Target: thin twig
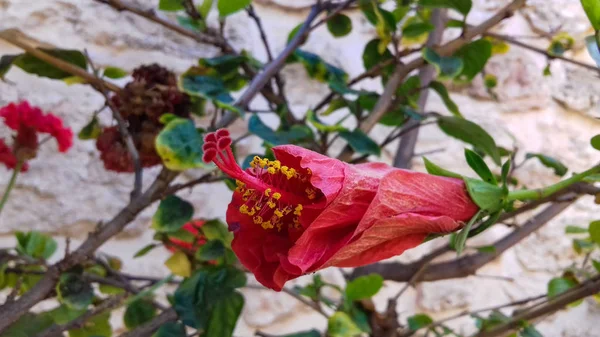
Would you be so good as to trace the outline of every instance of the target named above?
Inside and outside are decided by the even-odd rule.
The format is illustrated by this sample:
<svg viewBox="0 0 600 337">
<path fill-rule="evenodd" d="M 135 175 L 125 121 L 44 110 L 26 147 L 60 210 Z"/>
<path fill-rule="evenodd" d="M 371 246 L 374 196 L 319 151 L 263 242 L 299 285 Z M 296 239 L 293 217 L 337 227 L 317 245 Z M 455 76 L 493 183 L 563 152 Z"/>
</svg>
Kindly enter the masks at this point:
<svg viewBox="0 0 600 337">
<path fill-rule="evenodd" d="M 293 297 L 300 302 L 313 309 L 320 314 L 326 318 L 328 318 L 328 316 L 323 310 L 320 306 L 319 304 L 311 302 L 304 298 L 300 295 L 295 292 L 294 291 L 287 288 L 283 288 L 282 291 L 287 294 Z"/>
<path fill-rule="evenodd" d="M 171 308 L 163 312 L 159 315 L 154 318 L 150 321 L 128 332 L 119 335 L 119 337 L 145 337 L 150 336 L 162 326 L 167 323 L 176 321 L 178 317 L 174 309 Z"/>
<path fill-rule="evenodd" d="M 425 272 L 429 263 L 424 263 L 419 269 L 411 278 L 397 294 L 393 297 L 396 302 L 409 287 L 414 287 L 416 283 L 420 280 L 422 276 Z"/>
</svg>

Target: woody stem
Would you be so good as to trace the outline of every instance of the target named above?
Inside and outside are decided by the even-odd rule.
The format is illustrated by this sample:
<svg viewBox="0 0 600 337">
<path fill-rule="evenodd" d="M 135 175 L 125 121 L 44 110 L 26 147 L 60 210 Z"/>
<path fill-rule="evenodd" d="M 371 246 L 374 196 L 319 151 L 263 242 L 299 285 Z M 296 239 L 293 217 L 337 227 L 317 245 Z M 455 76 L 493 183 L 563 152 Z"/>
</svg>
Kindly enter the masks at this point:
<svg viewBox="0 0 600 337">
<path fill-rule="evenodd" d="M 17 179 L 18 174 L 20 171 L 23 165 L 23 161 L 18 161 L 14 169 L 8 185 L 0 202 L 0 213 L 1 213 L 9 197 L 9 195 L 12 189 L 13 189 Z"/>
<path fill-rule="evenodd" d="M 581 181 L 585 178 L 591 175 L 600 173 L 600 165 L 597 165 L 583 172 L 574 175 L 568 178 L 557 183 L 544 188 L 529 190 L 521 190 L 513 191 L 509 192 L 508 197 L 508 201 L 521 200 L 519 201 L 538 200 L 547 197 L 555 193 L 576 183 Z"/>
</svg>

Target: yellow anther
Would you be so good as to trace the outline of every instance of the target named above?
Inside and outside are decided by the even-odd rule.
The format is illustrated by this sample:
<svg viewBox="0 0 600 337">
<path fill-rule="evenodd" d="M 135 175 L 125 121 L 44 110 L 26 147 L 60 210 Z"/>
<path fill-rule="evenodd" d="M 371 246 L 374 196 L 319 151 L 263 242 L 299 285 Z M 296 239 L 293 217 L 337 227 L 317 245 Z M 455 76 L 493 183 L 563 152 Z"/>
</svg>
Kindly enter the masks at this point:
<svg viewBox="0 0 600 337">
<path fill-rule="evenodd" d="M 303 206 L 300 204 L 299 203 L 295 209 L 297 211 L 301 211 L 303 210 Z"/>
<path fill-rule="evenodd" d="M 312 175 L 312 172 L 310 168 L 307 168 L 306 171 L 307 171 L 307 175 Z"/>
<path fill-rule="evenodd" d="M 247 214 L 248 212 L 248 207 L 247 205 L 244 205 L 240 206 L 239 210 L 241 214 Z"/>
<path fill-rule="evenodd" d="M 268 159 L 260 159 L 259 161 L 259 165 L 261 168 L 265 168 L 268 165 L 269 161 Z"/>
<path fill-rule="evenodd" d="M 263 222 L 263 218 L 260 216 L 257 216 L 253 217 L 253 220 L 255 224 L 262 224 Z"/>
<path fill-rule="evenodd" d="M 285 166 L 281 166 L 281 168 L 280 169 L 283 174 L 287 174 L 287 173 L 289 169 L 289 167 Z"/>
<path fill-rule="evenodd" d="M 254 216 L 254 213 L 255 215 L 257 209 L 253 207 L 250 211 L 246 213 L 246 214 L 250 216 Z"/>
<path fill-rule="evenodd" d="M 241 181 L 236 179 L 236 186 L 239 187 L 245 187 L 245 183 Z"/>
<path fill-rule="evenodd" d="M 270 163 L 272 167 L 278 170 L 281 168 L 281 162 L 277 160 L 275 161 L 274 161 Z"/>
<path fill-rule="evenodd" d="M 266 197 L 270 197 L 270 194 L 272 190 L 269 188 L 267 188 L 264 193 L 264 194 Z"/>
<path fill-rule="evenodd" d="M 261 225 L 263 229 L 270 229 L 274 228 L 273 224 L 269 221 L 265 221 L 267 222 L 263 222 Z"/>
<path fill-rule="evenodd" d="M 315 199 L 316 197 L 316 195 L 314 194 L 310 194 L 309 196 L 308 194 L 308 199 L 311 200 Z"/>
<path fill-rule="evenodd" d="M 281 194 L 277 192 L 275 194 L 274 192 L 272 198 L 275 200 L 279 200 L 281 198 Z"/>
<path fill-rule="evenodd" d="M 303 206 L 300 204 L 298 204 L 294 211 L 294 215 L 300 216 L 303 209 Z"/>
<path fill-rule="evenodd" d="M 286 173 L 285 171 L 284 176 L 285 174 L 288 180 L 292 178 L 296 175 L 296 170 L 293 168 L 289 169 Z"/>
<path fill-rule="evenodd" d="M 289 214 L 292 210 L 290 206 L 286 206 L 288 207 L 285 207 L 283 211 L 285 215 Z"/>
<path fill-rule="evenodd" d="M 255 204 L 254 207 L 255 209 L 260 211 L 262 207 L 262 204 Z"/>
<path fill-rule="evenodd" d="M 276 174 L 277 171 L 276 170 L 274 167 L 269 167 L 267 170 L 268 173 L 273 175 Z"/>
<path fill-rule="evenodd" d="M 269 207 L 270 208 L 272 209 L 276 207 L 276 204 L 272 201 L 268 201 L 267 204 Z"/>
<path fill-rule="evenodd" d="M 283 213 L 280 209 L 276 209 L 274 212 L 275 216 L 279 218 L 281 218 L 285 215 Z"/>
</svg>

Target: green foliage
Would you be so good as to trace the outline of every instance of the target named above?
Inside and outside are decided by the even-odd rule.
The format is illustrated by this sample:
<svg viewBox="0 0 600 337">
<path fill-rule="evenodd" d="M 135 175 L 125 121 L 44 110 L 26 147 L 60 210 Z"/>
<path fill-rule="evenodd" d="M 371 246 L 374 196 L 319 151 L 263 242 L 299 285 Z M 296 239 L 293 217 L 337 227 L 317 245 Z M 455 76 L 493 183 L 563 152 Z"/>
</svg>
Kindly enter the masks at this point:
<svg viewBox="0 0 600 337">
<path fill-rule="evenodd" d="M 503 206 L 508 192 L 503 188 L 480 180 L 464 177 L 465 184 L 466 184 L 468 193 L 475 204 L 480 207 L 480 209 L 490 213 L 494 213 L 500 210 Z"/>
<path fill-rule="evenodd" d="M 90 122 L 84 126 L 78 134 L 78 138 L 81 140 L 85 140 L 96 139 L 101 134 L 102 130 L 98 119 L 95 115 Z"/>
<path fill-rule="evenodd" d="M 181 118 L 177 118 L 170 121 L 159 134 L 155 140 L 156 151 L 162 159 L 165 166 L 170 169 L 176 171 L 181 171 L 193 168 L 204 167 L 202 146 L 203 142 L 202 137 L 191 120 Z"/>
<path fill-rule="evenodd" d="M 331 316 L 328 320 L 327 335 L 331 337 L 354 337 L 360 335 L 362 331 L 354 322 L 350 316 L 346 313 L 338 311 Z"/>
<path fill-rule="evenodd" d="M 571 279 L 562 277 L 558 278 L 553 278 L 548 284 L 548 291 L 547 295 L 549 298 L 553 298 L 569 290 L 578 284 Z"/>
<path fill-rule="evenodd" d="M 203 329 L 212 336 L 216 336 L 219 331 L 228 333 L 219 336 L 230 336 L 237 320 L 243 303 L 241 296 L 235 289 L 242 287 L 246 284 L 246 278 L 243 272 L 232 267 L 221 267 L 211 268 L 207 267 L 197 271 L 193 276 L 183 282 L 176 291 L 174 297 L 174 308 L 185 325 L 198 329 Z"/>
<path fill-rule="evenodd" d="M 193 206 L 188 202 L 174 195 L 170 195 L 161 201 L 157 210 L 152 219 L 152 228 L 161 233 L 171 233 L 177 231 L 186 223 L 191 220 L 194 212 Z"/>
<path fill-rule="evenodd" d="M 124 322 L 126 327 L 131 330 L 149 321 L 156 316 L 157 310 L 150 299 L 142 298 L 136 300 L 132 302 L 128 305 L 124 314 Z"/>
<path fill-rule="evenodd" d="M 588 230 L 590 235 L 591 240 L 597 243 L 598 244 L 600 244 L 600 221 L 594 221 L 590 223 L 589 226 Z"/>
<path fill-rule="evenodd" d="M 422 54 L 423 58 L 430 64 L 434 66 L 438 75 L 442 79 L 450 79 L 454 78 L 459 75 L 463 72 L 464 64 L 463 60 L 461 58 L 452 56 L 453 57 L 442 57 L 432 49 L 427 47 L 423 49 Z"/>
<path fill-rule="evenodd" d="M 525 159 L 536 158 L 545 166 L 552 169 L 557 176 L 563 176 L 567 173 L 568 169 L 562 162 L 555 158 L 538 153 L 527 153 Z"/>
<path fill-rule="evenodd" d="M 226 248 L 224 244 L 221 240 L 210 240 L 200 247 L 196 254 L 196 259 L 203 261 L 209 261 L 216 260 L 224 256 L 225 252 L 226 252 Z"/>
<path fill-rule="evenodd" d="M 75 273 L 63 273 L 60 277 L 59 281 L 56 287 L 57 294 L 60 302 L 72 309 L 77 310 L 82 310 L 87 308 L 91 303 L 94 297 L 94 291 L 90 284 L 84 280 L 81 274 Z"/>
<path fill-rule="evenodd" d="M 496 179 L 487 165 L 481 157 L 475 152 L 465 148 L 465 154 L 466 160 L 468 164 L 480 177 L 484 181 L 493 185 L 497 185 Z"/>
<path fill-rule="evenodd" d="M 476 147 L 491 157 L 494 162 L 499 166 L 501 163 L 499 151 L 493 138 L 482 128 L 478 125 L 472 122 L 462 118 L 452 117 L 440 117 L 438 120 L 438 125 L 443 132 L 452 137 L 459 139 Z"/>
<path fill-rule="evenodd" d="M 278 336 L 279 337 L 321 337 L 321 333 L 317 330 L 310 330 L 306 331 L 300 332 L 295 333 Z"/>
<path fill-rule="evenodd" d="M 550 45 L 548 48 L 548 54 L 555 56 L 561 56 L 567 51 L 573 48 L 575 42 L 574 38 L 567 33 L 563 32 L 557 34 L 553 37 Z"/>
<path fill-rule="evenodd" d="M 103 72 L 103 76 L 108 78 L 115 79 L 119 79 L 124 77 L 128 75 L 128 73 L 126 70 L 116 67 L 115 67 L 110 66 L 105 68 Z"/>
<path fill-rule="evenodd" d="M 48 259 L 53 255 L 57 248 L 57 244 L 55 240 L 49 236 L 40 233 L 36 231 L 31 231 L 26 233 L 20 232 L 16 232 L 17 244 L 16 249 L 19 254 L 25 255 L 35 259 Z"/>
<path fill-rule="evenodd" d="M 578 226 L 568 225 L 565 230 L 565 233 L 568 234 L 587 234 L 589 229 L 581 227 Z"/>
<path fill-rule="evenodd" d="M 585 239 L 574 239 L 573 242 L 573 248 L 577 254 L 584 254 L 592 252 L 596 247 L 595 243 L 591 241 L 590 237 Z"/>
<path fill-rule="evenodd" d="M 385 62 L 389 62 L 394 58 L 389 48 L 385 48 L 382 53 L 378 48 L 381 43 L 381 39 L 373 39 L 367 43 L 364 49 L 362 56 L 363 64 L 365 69 L 368 70 L 372 68 L 377 65 L 381 64 Z M 393 70 L 393 64 L 385 67 L 383 72 L 384 76 L 391 73 Z"/>
<path fill-rule="evenodd" d="M 590 142 L 593 148 L 600 151 L 600 134 L 593 137 Z"/>
<path fill-rule="evenodd" d="M 463 81 L 470 81 L 479 73 L 484 69 L 485 65 L 492 54 L 492 45 L 487 39 L 479 39 L 468 44 L 459 49 L 453 56 L 461 58 L 464 65 L 461 72 L 457 77 L 458 80 Z"/>
<path fill-rule="evenodd" d="M 446 88 L 442 83 L 436 81 L 432 81 L 429 86 L 431 89 L 435 90 L 442 99 L 446 107 L 454 116 L 459 117 L 463 117 L 457 105 L 451 98 Z"/>
<path fill-rule="evenodd" d="M 163 324 L 153 336 L 154 337 L 187 337 L 187 336 L 184 325 L 179 323 L 168 322 L 164 324 Z"/>
<path fill-rule="evenodd" d="M 459 256 L 464 249 L 466 241 L 469 236 L 469 233 L 474 223 L 480 219 L 483 215 L 483 211 L 481 210 L 476 214 L 474 215 L 462 230 L 458 233 L 454 239 L 453 247 L 456 251 Z"/>
<path fill-rule="evenodd" d="M 598 45 L 597 39 L 596 37 L 592 35 L 593 36 L 587 36 L 585 39 L 586 46 L 589 54 L 599 67 L 600 67 L 600 48 Z"/>
<path fill-rule="evenodd" d="M 486 74 L 484 78 L 484 84 L 486 88 L 491 89 L 496 87 L 497 85 L 497 78 L 495 75 L 491 74 Z"/>
<path fill-rule="evenodd" d="M 279 130 L 275 131 L 262 122 L 262 120 L 257 116 L 253 114 L 248 123 L 248 130 L 262 139 L 270 145 L 280 145 L 293 143 L 297 144 L 305 140 L 312 139 L 313 135 L 312 131 L 306 125 L 295 125 L 287 130 Z"/>
<path fill-rule="evenodd" d="M 598 1 L 594 0 L 581 0 L 582 5 L 587 16 L 592 25 L 592 26 L 596 31 L 600 31 L 600 4 Z"/>
<path fill-rule="evenodd" d="M 185 8 L 182 0 L 160 0 L 158 8 L 163 11 L 177 11 L 184 10 Z"/>
<path fill-rule="evenodd" d="M 0 62 L 0 76 L 7 72 L 11 64 L 16 66 L 28 73 L 52 79 L 57 79 L 62 80 L 73 76 L 73 75 L 39 59 L 28 53 L 11 56 L 4 56 Z M 39 50 L 61 60 L 83 69 L 87 69 L 87 61 L 85 55 L 81 52 L 77 50 L 57 49 L 51 49 L 39 48 Z"/>
<path fill-rule="evenodd" d="M 321 82 L 325 82 L 330 84 L 335 83 L 345 83 L 348 76 L 345 71 L 324 61 L 319 55 L 298 49 L 287 60 L 288 63 L 294 63 L 298 62 L 302 64 L 310 77 Z"/>
<path fill-rule="evenodd" d="M 355 301 L 370 298 L 379 292 L 383 285 L 383 279 L 381 275 L 377 274 L 369 274 L 371 275 L 362 276 L 355 279 L 349 282 L 346 287 L 345 294 L 346 299 L 350 301 Z"/>
<path fill-rule="evenodd" d="M 181 86 L 184 92 L 191 96 L 209 100 L 216 106 L 236 113 L 241 116 L 243 114 L 243 110 L 233 105 L 234 101 L 233 97 L 230 94 L 222 78 L 210 76 L 196 76 L 187 74 L 181 78 Z"/>
<path fill-rule="evenodd" d="M 519 333 L 519 337 L 543 337 L 541 333 L 533 326 L 529 324 L 527 324 Z"/>
<path fill-rule="evenodd" d="M 448 8 L 453 9 L 457 11 L 465 16 L 470 12 L 472 5 L 472 0 L 419 0 L 419 4 L 425 7 L 444 8 Z"/>
<path fill-rule="evenodd" d="M 327 21 L 327 25 L 328 29 L 333 36 L 338 37 L 342 37 L 347 35 L 351 32 L 352 28 L 352 23 L 351 19 L 347 16 L 343 14 L 338 14 Z"/>
<path fill-rule="evenodd" d="M 413 331 L 415 331 L 425 327 L 434 322 L 432 318 L 429 316 L 425 314 L 417 314 L 412 316 L 407 319 L 409 329 Z"/>
<path fill-rule="evenodd" d="M 202 228 L 202 232 L 208 240 L 220 240 L 227 248 L 231 248 L 231 242 L 233 239 L 233 233 L 229 232 L 226 224 L 224 224 L 219 220 L 212 220 L 206 221 Z"/>
<path fill-rule="evenodd" d="M 187 255 L 183 252 L 178 250 L 165 262 L 165 266 L 171 271 L 171 273 L 178 276 L 187 277 L 191 276 L 192 272 L 192 265 Z"/>
<path fill-rule="evenodd" d="M 339 124 L 341 123 L 337 123 L 334 125 L 327 125 L 322 122 L 316 115 L 313 110 L 308 110 L 306 116 L 306 118 L 317 130 L 325 132 L 329 132 L 344 131 L 347 129 Z"/>
<path fill-rule="evenodd" d="M 41 332 L 52 326 L 54 322 L 52 316 L 48 313 L 44 313 L 36 314 L 27 312 L 23 315 L 5 331 L 3 332 L 2 337 L 33 337 L 37 335 Z"/>
<path fill-rule="evenodd" d="M 405 37 L 411 38 L 418 37 L 433 30 L 435 28 L 434 27 L 431 23 L 427 22 L 413 22 L 403 27 L 402 32 L 402 36 Z"/>
<path fill-rule="evenodd" d="M 95 316 L 86 322 L 86 323 L 82 328 L 78 329 L 69 330 L 69 337 L 95 337 L 93 336 L 112 337 L 112 328 L 110 324 L 110 312 L 106 312 Z"/>
<path fill-rule="evenodd" d="M 464 178 L 462 176 L 458 174 L 444 169 L 430 161 L 427 158 L 423 157 L 425 167 L 428 173 L 434 175 L 438 176 L 451 177 L 460 179 Z"/>
<path fill-rule="evenodd" d="M 251 4 L 252 0 L 218 0 L 218 4 L 217 6 L 219 13 L 220 17 L 225 17 L 232 14 L 237 12 L 243 9 Z"/>
<path fill-rule="evenodd" d="M 367 135 L 358 128 L 353 131 L 343 131 L 339 132 L 340 137 L 347 141 L 348 143 L 357 153 L 374 155 L 379 156 L 381 153 L 381 149 L 378 144 Z"/>
</svg>

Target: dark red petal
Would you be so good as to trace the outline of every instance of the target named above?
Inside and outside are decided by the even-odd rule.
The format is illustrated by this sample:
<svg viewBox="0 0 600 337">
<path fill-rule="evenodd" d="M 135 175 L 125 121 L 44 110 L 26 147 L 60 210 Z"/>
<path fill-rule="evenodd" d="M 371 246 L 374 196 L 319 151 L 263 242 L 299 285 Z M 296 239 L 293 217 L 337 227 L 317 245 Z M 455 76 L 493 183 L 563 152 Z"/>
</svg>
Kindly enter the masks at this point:
<svg viewBox="0 0 600 337">
<path fill-rule="evenodd" d="M 223 128 L 216 131 L 216 138 L 219 139 L 223 137 L 230 137 L 230 134 L 228 130 Z"/>
<path fill-rule="evenodd" d="M 206 143 L 215 142 L 216 144 L 217 139 L 216 134 L 213 132 L 209 133 L 207 133 L 204 137 L 204 142 Z"/>
<path fill-rule="evenodd" d="M 217 148 L 220 152 L 221 151 L 228 149 L 232 143 L 232 141 L 230 137 L 223 137 L 219 139 L 217 143 Z"/>
<path fill-rule="evenodd" d="M 205 163 L 209 163 L 213 161 L 216 157 L 217 155 L 217 150 L 215 149 L 206 149 L 203 155 L 203 160 Z"/>
</svg>

